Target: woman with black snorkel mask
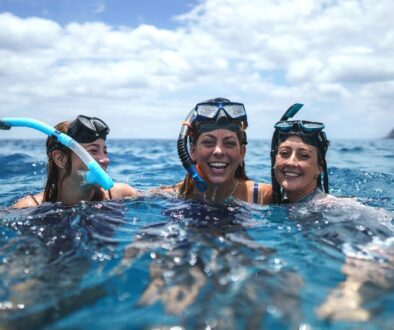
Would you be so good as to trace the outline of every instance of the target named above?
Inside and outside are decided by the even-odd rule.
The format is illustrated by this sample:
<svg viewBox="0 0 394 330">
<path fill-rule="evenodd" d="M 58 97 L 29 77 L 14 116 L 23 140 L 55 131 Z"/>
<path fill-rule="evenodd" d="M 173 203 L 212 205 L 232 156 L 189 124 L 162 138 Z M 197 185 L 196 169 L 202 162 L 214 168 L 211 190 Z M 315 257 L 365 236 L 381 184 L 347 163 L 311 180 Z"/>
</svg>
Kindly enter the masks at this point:
<svg viewBox="0 0 394 330">
<path fill-rule="evenodd" d="M 248 202 L 266 204 L 271 202 L 271 186 L 267 184 L 259 184 L 252 181 L 246 176 L 244 160 L 246 151 L 247 137 L 245 131 L 248 125 L 244 104 L 232 102 L 224 98 L 215 98 L 197 104 L 191 111 L 183 124 L 178 141 L 178 153 L 183 165 L 188 172 L 184 180 L 173 187 L 164 189 L 168 191 L 172 191 L 186 198 L 199 199 L 211 202 L 222 202 L 232 197 Z M 188 140 L 190 144 L 190 154 L 187 146 Z"/>
<path fill-rule="evenodd" d="M 312 122 L 301 120 L 289 121 L 288 119 L 294 116 L 303 105 L 301 104 L 295 104 L 288 109 L 279 122 L 276 123 L 271 146 L 272 182 L 273 192 L 273 200 L 275 204 L 282 203 L 308 201 L 314 199 L 322 198 L 326 196 L 322 191 L 323 187 L 325 193 L 329 193 L 327 166 L 325 157 L 328 148 L 329 142 L 324 131 L 324 124 L 317 122 Z M 323 175 L 323 185 L 322 182 L 322 173 Z"/>
<path fill-rule="evenodd" d="M 100 201 L 104 200 L 135 196 L 137 192 L 134 188 L 122 183 L 116 183 L 110 190 L 106 191 L 98 185 L 91 185 L 83 184 L 83 179 L 81 172 L 86 170 L 85 165 L 77 155 L 58 141 L 54 136 L 49 136 L 46 141 L 46 147 L 48 159 L 47 172 L 47 179 L 44 191 L 35 195 L 26 196 L 15 203 L 12 207 L 19 208 L 36 206 L 46 202 L 54 203 L 59 202 L 66 205 L 72 205 L 82 201 Z M 60 122 L 55 126 L 56 130 L 65 133 L 81 144 L 105 171 L 110 162 L 108 156 L 105 141 L 109 132 L 109 128 L 104 121 L 98 118 L 79 115 L 75 120 Z"/>
</svg>

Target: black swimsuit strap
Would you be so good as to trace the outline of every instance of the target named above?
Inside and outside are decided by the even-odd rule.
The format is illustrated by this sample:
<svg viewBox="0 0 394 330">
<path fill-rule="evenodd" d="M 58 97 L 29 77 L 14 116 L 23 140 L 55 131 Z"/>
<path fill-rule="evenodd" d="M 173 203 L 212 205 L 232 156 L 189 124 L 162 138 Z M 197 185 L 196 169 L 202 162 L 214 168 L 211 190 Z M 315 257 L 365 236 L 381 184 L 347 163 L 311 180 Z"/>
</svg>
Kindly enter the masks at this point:
<svg viewBox="0 0 394 330">
<path fill-rule="evenodd" d="M 34 195 L 30 195 L 30 196 L 34 202 L 35 202 L 37 206 L 40 205 L 40 204 L 37 199 L 36 199 Z"/>
<path fill-rule="evenodd" d="M 259 184 L 256 182 L 254 182 L 253 191 L 253 203 L 257 203 L 258 201 L 258 200 Z"/>
</svg>

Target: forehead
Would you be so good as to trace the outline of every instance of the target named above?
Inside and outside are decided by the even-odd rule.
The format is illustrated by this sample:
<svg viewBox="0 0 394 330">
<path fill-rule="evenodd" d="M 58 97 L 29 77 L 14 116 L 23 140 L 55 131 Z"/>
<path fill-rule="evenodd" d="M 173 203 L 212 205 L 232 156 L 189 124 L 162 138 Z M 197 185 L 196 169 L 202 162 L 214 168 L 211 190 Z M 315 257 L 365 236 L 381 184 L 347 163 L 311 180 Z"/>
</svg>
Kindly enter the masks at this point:
<svg viewBox="0 0 394 330">
<path fill-rule="evenodd" d="M 279 148 L 284 148 L 301 149 L 306 150 L 312 152 L 316 152 L 317 154 L 317 148 L 311 145 L 304 143 L 302 139 L 299 136 L 293 135 L 289 137 L 283 142 L 279 145 Z"/>
<path fill-rule="evenodd" d="M 80 143 L 82 146 L 86 148 L 86 147 L 93 146 L 105 147 L 106 146 L 105 141 L 101 138 L 99 138 L 92 142 L 88 143 Z"/>
<path fill-rule="evenodd" d="M 230 137 L 237 138 L 237 133 L 231 130 L 220 128 L 222 129 L 218 129 L 207 132 L 202 133 L 200 136 L 201 138 L 204 137 L 223 138 L 221 139 L 228 138 L 232 138 Z"/>
</svg>

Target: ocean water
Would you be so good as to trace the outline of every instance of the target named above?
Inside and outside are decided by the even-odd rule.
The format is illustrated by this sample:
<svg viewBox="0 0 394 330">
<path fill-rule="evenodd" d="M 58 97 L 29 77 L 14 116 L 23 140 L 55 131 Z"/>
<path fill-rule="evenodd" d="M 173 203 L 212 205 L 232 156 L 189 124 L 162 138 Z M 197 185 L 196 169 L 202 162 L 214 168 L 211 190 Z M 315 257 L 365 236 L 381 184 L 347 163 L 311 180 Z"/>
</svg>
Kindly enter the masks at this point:
<svg viewBox="0 0 394 330">
<path fill-rule="evenodd" d="M 394 225 L 393 220 L 394 140 L 333 140 L 327 155 L 332 195 L 344 198 L 335 203 L 322 205 L 259 206 L 233 200 L 224 205 L 216 206 L 169 197 L 146 195 L 135 199 L 90 203 L 83 202 L 72 207 L 45 205 L 28 209 L 14 210 L 7 208 L 20 197 L 41 191 L 46 178 L 44 140 L 6 140 L 2 135 L 0 146 L 0 329 L 13 329 L 208 329 L 394 329 Z M 143 190 L 180 181 L 185 174 L 176 154 L 176 140 L 108 140 L 111 162 L 108 172 L 117 181 L 126 182 L 138 189 Z M 270 182 L 269 140 L 249 142 L 246 163 L 247 174 L 254 180 Z"/>
</svg>

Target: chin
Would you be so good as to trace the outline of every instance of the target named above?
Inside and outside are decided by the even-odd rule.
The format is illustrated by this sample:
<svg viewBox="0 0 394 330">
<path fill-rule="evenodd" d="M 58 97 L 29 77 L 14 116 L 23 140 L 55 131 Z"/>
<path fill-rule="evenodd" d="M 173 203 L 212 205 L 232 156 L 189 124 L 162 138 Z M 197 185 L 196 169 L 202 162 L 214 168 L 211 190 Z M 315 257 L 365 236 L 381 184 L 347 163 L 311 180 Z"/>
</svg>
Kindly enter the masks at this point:
<svg viewBox="0 0 394 330">
<path fill-rule="evenodd" d="M 228 181 L 228 178 L 220 177 L 210 177 L 209 176 L 208 181 L 210 184 L 214 184 L 217 185 L 222 184 Z"/>
</svg>

